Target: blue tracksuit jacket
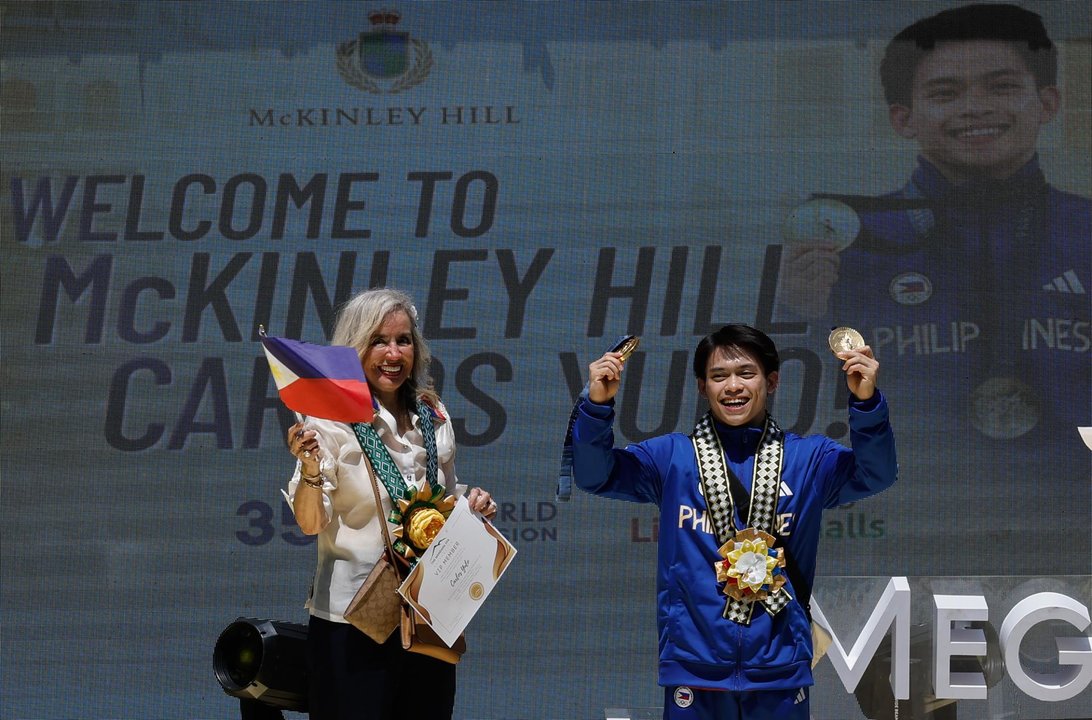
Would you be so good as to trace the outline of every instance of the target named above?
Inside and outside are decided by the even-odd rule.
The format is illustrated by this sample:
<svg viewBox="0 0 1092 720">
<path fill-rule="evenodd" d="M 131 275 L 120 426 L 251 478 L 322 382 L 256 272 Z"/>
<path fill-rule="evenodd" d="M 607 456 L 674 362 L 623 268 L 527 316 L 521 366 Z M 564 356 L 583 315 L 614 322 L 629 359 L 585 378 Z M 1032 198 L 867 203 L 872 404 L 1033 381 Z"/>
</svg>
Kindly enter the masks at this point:
<svg viewBox="0 0 1092 720">
<path fill-rule="evenodd" d="M 882 362 L 882 385 L 894 397 L 911 399 L 891 411 L 901 439 L 918 449 L 904 476 L 917 487 L 930 486 L 930 495 L 902 496 L 912 502 L 889 510 L 887 527 L 894 542 L 905 541 L 906 559 L 883 571 L 919 574 L 1063 574 L 1087 571 L 1092 537 L 1088 532 L 1092 458 L 1076 430 L 1092 420 L 1092 200 L 1049 186 L 1035 159 L 1007 180 L 975 180 L 954 186 L 933 166 L 922 159 L 900 196 L 928 200 L 930 209 L 861 212 L 862 236 L 841 255 L 840 277 L 832 295 L 829 323 L 814 325 L 824 338 L 830 325 L 848 325 L 860 331 Z M 987 394 L 982 390 L 999 381 L 1021 383 L 1022 394 L 1002 384 Z M 1065 552 L 1041 553 L 1042 547 L 1055 545 L 1065 536 Z M 927 535 L 937 541 L 927 548 L 920 540 Z M 899 521 L 910 513 L 921 522 Z"/>
<path fill-rule="evenodd" d="M 622 449 L 614 449 L 613 405 L 599 405 L 583 399 L 573 428 L 574 480 L 583 490 L 602 496 L 658 505 L 661 513 L 658 553 L 657 594 L 661 685 L 730 690 L 770 690 L 812 685 L 810 625 L 803 607 L 792 601 L 775 617 L 756 607 L 748 627 L 721 617 L 726 602 L 712 566 L 721 558 L 700 490 L 697 463 L 690 437 L 680 433 L 665 434 Z M 854 501 L 883 490 L 895 482 L 897 470 L 894 440 L 885 399 L 879 393 L 867 402 L 849 402 L 852 451 L 827 438 L 786 433 L 781 494 L 778 503 L 779 533 L 805 579 L 813 580 L 823 509 Z M 749 491 L 751 483 L 754 455 L 762 428 L 732 428 L 716 423 L 729 465 Z"/>
<path fill-rule="evenodd" d="M 933 387 L 930 423 L 939 436 L 971 430 L 978 440 L 1019 440 L 1019 446 L 1005 445 L 1019 456 L 1056 443 L 1061 435 L 1071 442 L 1064 455 L 1084 458 L 1075 427 L 1089 424 L 1092 381 L 1092 200 L 1050 187 L 1034 159 L 1009 179 L 951 185 L 936 168 L 922 158 L 901 196 L 919 198 L 936 204 L 925 211 L 862 212 L 862 236 L 842 254 L 839 280 L 832 293 L 830 323 L 855 327 L 884 362 L 884 386 L 913 392 L 923 387 Z M 1006 432 L 1003 423 L 992 436 L 977 431 L 992 429 L 966 422 L 974 388 L 993 377 L 1011 377 L 1029 386 L 1037 407 L 1038 422 L 1025 418 L 1031 430 Z M 989 447 L 985 455 L 997 455 L 997 447 Z"/>
</svg>

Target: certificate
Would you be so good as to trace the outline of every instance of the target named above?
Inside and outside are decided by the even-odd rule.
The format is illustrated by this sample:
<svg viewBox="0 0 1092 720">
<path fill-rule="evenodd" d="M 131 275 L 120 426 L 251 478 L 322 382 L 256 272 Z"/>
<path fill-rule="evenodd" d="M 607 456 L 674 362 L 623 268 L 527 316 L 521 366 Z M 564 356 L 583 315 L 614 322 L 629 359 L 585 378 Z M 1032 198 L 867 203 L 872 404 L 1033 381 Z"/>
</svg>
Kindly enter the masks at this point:
<svg viewBox="0 0 1092 720">
<path fill-rule="evenodd" d="M 453 645 L 490 593 L 516 554 L 516 549 L 492 524 L 472 511 L 466 498 L 462 497 L 431 544 L 397 591 L 449 647 Z"/>
</svg>

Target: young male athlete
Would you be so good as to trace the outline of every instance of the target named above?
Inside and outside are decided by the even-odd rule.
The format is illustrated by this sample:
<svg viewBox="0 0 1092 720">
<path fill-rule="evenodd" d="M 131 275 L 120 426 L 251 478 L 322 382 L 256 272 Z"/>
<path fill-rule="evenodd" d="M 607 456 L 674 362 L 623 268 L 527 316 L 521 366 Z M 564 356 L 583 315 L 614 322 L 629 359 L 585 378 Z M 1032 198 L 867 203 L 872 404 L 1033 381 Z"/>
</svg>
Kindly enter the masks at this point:
<svg viewBox="0 0 1092 720">
<path fill-rule="evenodd" d="M 659 682 L 665 689 L 664 720 L 808 720 L 812 650 L 808 600 L 815 569 L 822 510 L 872 495 L 894 484 L 897 472 L 895 445 L 886 401 L 876 387 L 879 365 L 868 346 L 838 353 L 851 395 L 849 409 L 852 451 L 823 436 L 803 437 L 782 431 L 766 409 L 779 381 L 779 354 L 770 337 L 746 325 L 727 325 L 699 342 L 692 362 L 698 388 L 711 407 L 690 436 L 674 432 L 616 450 L 613 437 L 614 401 L 624 367 L 623 354 L 610 351 L 590 364 L 587 394 L 579 401 L 572 430 L 575 483 L 585 491 L 602 496 L 660 506 L 657 587 L 659 642 Z"/>
</svg>

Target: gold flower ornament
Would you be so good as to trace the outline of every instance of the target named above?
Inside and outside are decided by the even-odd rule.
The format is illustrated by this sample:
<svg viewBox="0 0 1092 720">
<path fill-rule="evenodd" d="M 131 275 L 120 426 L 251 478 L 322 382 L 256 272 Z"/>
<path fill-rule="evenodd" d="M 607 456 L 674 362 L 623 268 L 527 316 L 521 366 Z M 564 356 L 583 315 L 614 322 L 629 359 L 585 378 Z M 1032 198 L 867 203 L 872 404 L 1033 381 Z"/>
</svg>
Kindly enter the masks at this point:
<svg viewBox="0 0 1092 720">
<path fill-rule="evenodd" d="M 784 549 L 773 547 L 775 539 L 767 533 L 750 527 L 739 532 L 718 550 L 723 559 L 714 564 L 718 582 L 725 583 L 723 593 L 738 600 L 748 601 L 763 600 L 769 595 L 778 592 L 786 582 Z"/>
<path fill-rule="evenodd" d="M 392 534 L 406 545 L 405 557 L 412 558 L 421 554 L 432 544 L 447 518 L 455 507 L 456 500 L 453 496 L 445 495 L 442 488 L 434 494 L 427 486 L 417 491 L 416 495 L 397 501 L 396 508 L 391 512 L 390 521 L 398 525 Z"/>
</svg>

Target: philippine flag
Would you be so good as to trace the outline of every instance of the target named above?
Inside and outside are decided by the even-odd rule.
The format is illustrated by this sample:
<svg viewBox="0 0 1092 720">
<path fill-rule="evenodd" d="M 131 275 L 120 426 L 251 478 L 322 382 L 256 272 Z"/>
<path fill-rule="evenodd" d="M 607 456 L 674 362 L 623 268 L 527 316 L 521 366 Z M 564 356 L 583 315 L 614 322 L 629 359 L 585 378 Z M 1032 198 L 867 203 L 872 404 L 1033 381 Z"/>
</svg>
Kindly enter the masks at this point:
<svg viewBox="0 0 1092 720">
<path fill-rule="evenodd" d="M 353 348 L 341 346 L 323 346 L 284 338 L 262 337 L 261 341 L 281 399 L 288 408 L 304 415 L 348 423 L 357 422 L 370 422 L 374 417 L 373 403 L 358 355 Z"/>
</svg>

